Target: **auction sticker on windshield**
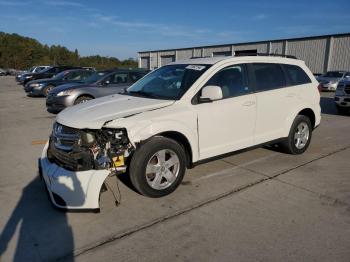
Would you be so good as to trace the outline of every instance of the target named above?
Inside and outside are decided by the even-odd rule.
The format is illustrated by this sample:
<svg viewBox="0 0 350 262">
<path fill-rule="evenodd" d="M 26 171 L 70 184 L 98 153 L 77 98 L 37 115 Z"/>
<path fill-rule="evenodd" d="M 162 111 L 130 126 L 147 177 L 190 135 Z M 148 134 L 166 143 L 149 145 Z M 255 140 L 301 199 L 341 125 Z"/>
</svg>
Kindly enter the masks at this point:
<svg viewBox="0 0 350 262">
<path fill-rule="evenodd" d="M 204 67 L 206 66 L 199 65 L 189 65 L 185 68 L 188 69 L 200 71 L 201 71 L 206 68 Z"/>
</svg>

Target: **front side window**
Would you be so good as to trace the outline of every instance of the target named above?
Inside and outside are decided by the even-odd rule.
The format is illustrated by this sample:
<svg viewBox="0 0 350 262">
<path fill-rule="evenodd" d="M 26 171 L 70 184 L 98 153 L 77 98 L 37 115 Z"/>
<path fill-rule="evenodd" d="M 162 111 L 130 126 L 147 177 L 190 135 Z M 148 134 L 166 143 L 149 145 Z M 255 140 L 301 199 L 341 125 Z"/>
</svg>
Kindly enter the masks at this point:
<svg viewBox="0 0 350 262">
<path fill-rule="evenodd" d="M 54 76 L 53 79 L 58 79 L 56 80 L 62 79 L 66 77 L 70 76 L 69 71 L 63 71 L 59 73 Z"/>
<path fill-rule="evenodd" d="M 177 100 L 181 98 L 192 85 L 211 65 L 178 64 L 174 65 L 170 65 L 164 66 L 150 73 L 130 87 L 125 94 L 139 96 L 172 100 Z"/>
<path fill-rule="evenodd" d="M 252 65 L 253 73 L 255 77 L 255 81 L 256 89 L 257 92 L 271 90 L 284 87 L 286 86 L 286 81 L 281 67 L 279 64 L 267 63 L 253 63 Z"/>
<path fill-rule="evenodd" d="M 304 70 L 299 67 L 300 66 L 292 65 L 283 65 L 283 66 L 289 77 L 290 83 L 292 85 L 299 85 L 309 83 L 311 83 L 311 79 L 308 76 L 304 71 Z"/>
<path fill-rule="evenodd" d="M 111 78 L 110 83 L 117 84 L 123 84 L 128 82 L 128 73 L 117 73 L 111 76 Z"/>
<path fill-rule="evenodd" d="M 80 80 L 81 78 L 81 73 L 83 72 L 73 72 L 69 74 L 66 78 L 68 80 Z"/>
<path fill-rule="evenodd" d="M 86 70 L 87 71 L 83 71 L 79 74 L 81 74 L 81 80 L 85 80 L 84 81 L 90 77 L 90 76 L 94 74 L 94 72 Z"/>
<path fill-rule="evenodd" d="M 42 72 L 44 73 L 49 73 L 54 74 L 58 73 L 58 68 L 54 67 L 52 67 L 44 71 Z"/>
<path fill-rule="evenodd" d="M 245 67 L 244 65 L 234 65 L 225 68 L 216 73 L 204 86 L 213 85 L 221 87 L 223 95 L 223 98 L 233 97 L 247 94 L 252 91 L 248 88 L 246 80 Z"/>
<path fill-rule="evenodd" d="M 85 83 L 89 84 L 94 83 L 103 78 L 107 73 L 108 72 L 101 71 L 99 72 L 93 73 L 84 80 L 84 84 Z"/>
</svg>

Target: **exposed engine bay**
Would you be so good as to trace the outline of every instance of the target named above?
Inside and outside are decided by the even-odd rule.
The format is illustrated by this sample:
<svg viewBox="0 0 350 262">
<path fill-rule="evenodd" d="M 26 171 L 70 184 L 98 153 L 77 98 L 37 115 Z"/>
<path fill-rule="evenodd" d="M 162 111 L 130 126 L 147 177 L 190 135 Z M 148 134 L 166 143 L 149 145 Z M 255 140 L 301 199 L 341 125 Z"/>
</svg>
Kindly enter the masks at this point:
<svg viewBox="0 0 350 262">
<path fill-rule="evenodd" d="M 48 160 L 70 171 L 84 171 L 93 169 L 97 170 L 104 169 L 110 169 L 121 173 L 126 171 L 126 166 L 125 162 L 132 152 L 133 152 L 134 148 L 128 139 L 127 133 L 125 129 L 111 129 L 103 128 L 98 130 L 84 129 L 77 129 L 64 126 L 56 122 L 53 127 L 53 131 L 50 137 L 49 146 L 47 153 Z"/>
</svg>

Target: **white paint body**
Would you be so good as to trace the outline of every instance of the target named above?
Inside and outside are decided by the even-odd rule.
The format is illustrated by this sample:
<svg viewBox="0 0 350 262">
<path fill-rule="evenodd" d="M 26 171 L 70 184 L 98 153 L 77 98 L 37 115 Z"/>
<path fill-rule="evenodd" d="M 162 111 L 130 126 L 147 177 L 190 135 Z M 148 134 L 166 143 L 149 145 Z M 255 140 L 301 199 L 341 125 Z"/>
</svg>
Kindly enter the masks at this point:
<svg viewBox="0 0 350 262">
<path fill-rule="evenodd" d="M 139 142 L 161 133 L 171 131 L 180 133 L 186 137 L 191 147 L 193 162 L 216 156 L 288 136 L 293 121 L 299 112 L 307 107 L 315 113 L 315 126 L 320 125 L 321 113 L 319 102 L 320 96 L 317 88 L 318 82 L 302 60 L 274 57 L 243 57 L 219 58 L 215 57 L 174 62 L 173 64 L 213 64 L 210 68 L 193 84 L 180 100 L 174 101 L 134 97 L 123 95 L 114 95 L 97 99 L 66 109 L 58 115 L 56 121 L 63 125 L 75 128 L 99 129 L 103 127 L 114 128 L 126 128 L 130 142 L 135 146 Z M 312 82 L 308 84 L 288 87 L 219 100 L 208 103 L 192 104 L 191 100 L 211 77 L 220 70 L 231 65 L 255 62 L 276 63 L 298 65 L 306 72 Z M 95 171 L 73 172 L 67 171 L 47 161 L 45 148 L 41 161 L 43 169 L 44 177 L 62 177 L 58 185 L 55 184 L 48 186 L 49 190 L 59 190 L 58 194 L 62 197 L 68 194 L 72 202 L 77 203 L 81 202 L 80 206 L 74 205 L 74 208 L 96 208 L 98 204 L 98 194 L 104 179 L 108 176 L 108 171 Z M 68 185 L 72 179 L 63 179 L 71 176 L 76 178 L 81 185 L 81 189 L 77 194 L 77 199 L 84 194 L 86 201 L 75 201 L 73 193 L 60 187 L 60 183 Z"/>
<path fill-rule="evenodd" d="M 60 208 L 71 209 L 99 209 L 99 195 L 101 187 L 103 183 L 109 174 L 109 170 L 93 170 L 77 172 L 69 171 L 59 166 L 54 163 L 50 163 L 45 155 L 49 144 L 46 144 L 43 151 L 40 161 L 42 172 L 42 178 L 43 178 L 51 200 L 54 205 Z M 62 206 L 53 198 L 53 193 L 54 193 L 65 199 L 66 206 Z"/>
</svg>

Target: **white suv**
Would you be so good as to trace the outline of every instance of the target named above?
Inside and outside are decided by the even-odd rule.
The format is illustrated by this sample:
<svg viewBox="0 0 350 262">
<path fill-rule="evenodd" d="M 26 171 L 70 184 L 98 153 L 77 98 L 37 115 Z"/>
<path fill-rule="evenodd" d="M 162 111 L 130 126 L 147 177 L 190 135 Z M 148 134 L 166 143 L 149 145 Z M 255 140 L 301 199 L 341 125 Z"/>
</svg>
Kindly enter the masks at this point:
<svg viewBox="0 0 350 262">
<path fill-rule="evenodd" d="M 98 209 L 100 191 L 107 176 L 128 171 L 133 185 L 141 194 L 151 197 L 160 197 L 168 194 L 175 190 L 182 180 L 186 169 L 206 160 L 238 150 L 268 143 L 277 143 L 287 152 L 293 154 L 302 154 L 309 146 L 313 129 L 320 124 L 320 96 L 318 90 L 318 83 L 303 61 L 288 58 L 255 56 L 257 57 L 228 57 L 193 59 L 175 62 L 153 71 L 131 86 L 125 93 L 108 96 L 66 109 L 57 116 L 49 142 L 45 147 L 39 162 L 40 170 L 53 203 L 58 207 L 70 209 Z"/>
</svg>

